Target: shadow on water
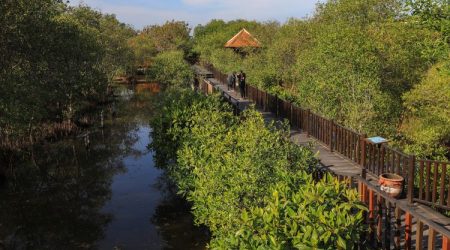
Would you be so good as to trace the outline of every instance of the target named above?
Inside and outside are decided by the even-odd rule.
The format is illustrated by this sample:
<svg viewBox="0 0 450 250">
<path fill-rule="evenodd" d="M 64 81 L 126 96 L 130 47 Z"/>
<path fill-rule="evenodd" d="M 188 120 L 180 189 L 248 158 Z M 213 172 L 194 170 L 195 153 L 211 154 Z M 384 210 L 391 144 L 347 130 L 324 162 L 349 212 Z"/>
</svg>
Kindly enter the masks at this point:
<svg viewBox="0 0 450 250">
<path fill-rule="evenodd" d="M 153 154 L 146 148 L 151 139 L 148 121 L 151 117 L 151 101 L 155 87 L 156 86 L 140 86 L 140 93 L 136 95 L 133 88 L 123 88 L 119 91 L 122 97 L 116 103 L 117 116 L 105 115 L 103 130 L 97 124 L 85 131 L 79 136 L 55 142 L 42 143 L 22 152 L 15 154 L 11 166 L 6 170 L 7 181 L 0 189 L 0 249 L 204 249 L 208 238 L 206 230 L 195 227 L 187 204 L 172 192 L 162 171 L 154 167 Z"/>
<path fill-rule="evenodd" d="M 190 210 L 190 206 L 186 201 L 186 200 L 176 195 L 176 190 L 164 174 L 160 176 L 156 187 L 162 191 L 163 198 L 157 208 L 151 220 L 153 224 L 157 225 L 159 233 L 166 243 L 163 249 L 205 249 L 205 243 L 209 241 L 209 230 L 205 227 L 197 227 L 192 223 L 194 219 L 191 213 L 185 213 Z M 194 234 L 190 233 L 192 232 L 197 232 Z"/>
</svg>

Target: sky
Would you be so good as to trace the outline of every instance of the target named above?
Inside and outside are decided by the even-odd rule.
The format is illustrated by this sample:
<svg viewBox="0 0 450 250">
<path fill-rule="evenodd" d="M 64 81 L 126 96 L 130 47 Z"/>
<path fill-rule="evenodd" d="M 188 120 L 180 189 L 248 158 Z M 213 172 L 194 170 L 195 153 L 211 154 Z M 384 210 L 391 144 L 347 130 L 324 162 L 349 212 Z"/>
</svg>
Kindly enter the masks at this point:
<svg viewBox="0 0 450 250">
<path fill-rule="evenodd" d="M 304 18 L 312 15 L 318 0 L 70 0 L 70 5 L 76 5 L 81 2 L 105 13 L 115 14 L 120 21 L 131 25 L 137 29 L 142 29 L 145 25 L 161 24 L 168 20 L 172 20 L 187 21 L 192 28 L 199 24 L 205 24 L 212 19 L 222 19 L 226 21 L 237 19 L 244 19 L 262 21 L 278 21 L 282 23 L 286 21 L 291 17 L 300 18 Z"/>
</svg>

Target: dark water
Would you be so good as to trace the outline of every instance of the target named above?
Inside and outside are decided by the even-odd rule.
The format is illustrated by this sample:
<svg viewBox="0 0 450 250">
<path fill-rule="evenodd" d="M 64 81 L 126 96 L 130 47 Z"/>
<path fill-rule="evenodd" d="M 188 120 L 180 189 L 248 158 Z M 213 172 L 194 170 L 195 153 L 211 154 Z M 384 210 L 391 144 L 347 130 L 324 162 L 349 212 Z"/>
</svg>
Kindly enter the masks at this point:
<svg viewBox="0 0 450 250">
<path fill-rule="evenodd" d="M 151 139 L 148 123 L 152 113 L 150 101 L 154 97 L 150 91 L 142 91 L 135 95 L 133 90 L 123 89 L 121 98 L 114 107 L 117 112 L 117 118 L 113 117 L 105 111 L 105 128 L 101 129 L 97 123 L 79 136 L 56 142 L 42 144 L 15 157 L 13 166 L 8 166 L 8 180 L 6 185 L 0 188 L 0 249 L 197 249 L 203 249 L 208 239 L 204 230 L 195 227 L 187 204 L 173 194 L 163 172 L 154 166 L 152 152 L 146 148 Z"/>
</svg>

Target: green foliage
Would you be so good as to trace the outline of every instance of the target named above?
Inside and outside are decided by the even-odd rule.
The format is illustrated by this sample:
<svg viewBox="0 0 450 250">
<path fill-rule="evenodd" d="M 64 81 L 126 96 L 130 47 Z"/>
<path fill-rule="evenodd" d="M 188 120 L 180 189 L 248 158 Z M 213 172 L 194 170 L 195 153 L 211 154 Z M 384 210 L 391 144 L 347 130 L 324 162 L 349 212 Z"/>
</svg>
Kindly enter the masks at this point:
<svg viewBox="0 0 450 250">
<path fill-rule="evenodd" d="M 138 35 L 129 40 L 129 44 L 133 48 L 135 56 L 135 64 L 145 66 L 150 66 L 153 62 L 153 58 L 159 53 L 175 50 L 179 50 L 183 51 L 186 58 L 190 57 L 191 49 L 190 29 L 186 22 L 178 21 L 168 21 L 162 25 L 154 25 L 145 27 Z"/>
<path fill-rule="evenodd" d="M 21 139 L 33 140 L 33 134 L 39 134 L 39 125 L 43 123 L 53 123 L 65 120 L 74 120 L 79 112 L 91 102 L 102 101 L 106 94 L 108 79 L 111 80 L 115 73 L 128 62 L 126 42 L 129 36 L 133 33 L 130 28 L 118 22 L 113 16 L 105 15 L 83 6 L 71 8 L 60 1 L 52 0 L 36 1 L 15 1 L 7 0 L 0 3 L 1 20 L 0 35 L 0 52 L 2 56 L 0 60 L 0 91 L 2 95 L 0 103 L 0 142 L 14 144 Z"/>
<path fill-rule="evenodd" d="M 205 26 L 200 25 L 195 28 L 194 33 L 194 45 L 193 50 L 200 55 L 200 61 L 207 62 L 214 64 L 219 69 L 226 72 L 236 71 L 242 69 L 247 71 L 251 68 L 262 72 L 265 70 L 260 63 L 263 63 L 262 58 L 258 56 L 259 52 L 252 50 L 247 51 L 251 56 L 252 59 L 258 60 L 258 63 L 252 63 L 242 58 L 232 50 L 224 48 L 225 43 L 243 28 L 245 28 L 250 32 L 261 42 L 263 46 L 268 46 L 272 41 L 273 35 L 279 27 L 279 24 L 275 22 L 259 23 L 255 21 L 238 20 L 232 21 L 226 23 L 221 20 L 213 20 Z M 249 74 L 249 80 L 252 82 L 260 82 L 260 79 L 256 78 L 254 74 Z"/>
<path fill-rule="evenodd" d="M 240 229 L 236 232 L 230 232 L 226 237 L 214 239 L 211 244 L 212 248 L 225 249 L 307 249 L 352 249 L 362 232 L 362 227 L 358 227 L 363 220 L 363 213 L 366 209 L 358 200 L 358 195 L 356 191 L 347 189 L 344 184 L 329 175 L 316 183 L 308 173 L 304 173 L 301 177 L 303 182 L 299 185 L 290 185 L 285 182 L 278 183 L 270 195 L 265 198 L 265 206 L 243 211 L 238 221 Z M 356 215 L 353 209 L 358 209 Z"/>
<path fill-rule="evenodd" d="M 287 241 L 305 245 L 333 248 L 340 236 L 349 247 L 356 242 L 362 229 L 361 207 L 357 201 L 355 192 L 346 190 L 343 185 L 329 178 L 317 183 L 313 181 L 311 174 L 317 163 L 310 149 L 298 146 L 290 142 L 287 124 L 266 124 L 261 114 L 251 109 L 244 112 L 241 117 L 235 117 L 228 106 L 220 102 L 219 97 L 208 97 L 185 90 L 172 90 L 164 93 L 165 97 L 158 104 L 160 112 L 156 119 L 151 121 L 153 140 L 151 146 L 156 152 L 156 158 L 160 166 L 165 169 L 178 188 L 180 194 L 186 197 L 193 205 L 192 210 L 197 223 L 208 226 L 213 235 L 212 248 L 238 248 L 251 249 L 256 243 L 251 240 L 241 240 L 239 236 L 240 232 L 261 232 L 261 237 L 270 237 L 273 232 L 289 226 L 285 223 L 297 223 L 299 231 L 311 227 L 319 232 L 335 227 L 334 231 L 330 233 L 328 240 L 321 238 L 311 244 L 309 237 L 299 233 L 283 235 Z M 265 211 L 280 204 L 269 196 L 276 189 L 299 215 L 291 217 L 289 221 L 279 218 L 279 225 L 263 222 L 266 215 L 260 218 L 256 213 L 262 209 Z M 241 218 L 241 214 L 252 214 L 255 210 L 254 223 L 245 218 Z M 270 242 L 261 240 L 258 245 L 269 248 L 274 246 Z M 325 218 L 321 225 L 315 222 Z M 303 218 L 311 218 L 302 223 Z M 321 210 L 324 215 L 318 215 Z"/>
<path fill-rule="evenodd" d="M 133 52 L 128 44 L 128 40 L 135 35 L 135 31 L 129 26 L 123 23 L 121 23 L 116 19 L 115 15 L 103 14 L 84 5 L 81 5 L 77 7 L 69 8 L 65 15 L 77 23 L 80 29 L 91 33 L 92 35 L 100 45 L 104 53 L 101 62 L 99 66 L 102 71 L 107 77 L 110 83 L 115 77 L 123 75 L 126 72 L 133 66 Z"/>
<path fill-rule="evenodd" d="M 153 62 L 148 72 L 148 77 L 152 80 L 160 83 L 163 88 L 172 87 L 189 86 L 193 83 L 194 77 L 194 73 L 192 69 L 189 64 L 185 61 L 183 51 L 174 51 L 161 52 L 153 58 Z"/>
<path fill-rule="evenodd" d="M 412 13 L 419 21 L 423 26 L 431 28 L 443 33 L 447 40 L 447 42 L 450 42 L 450 2 L 447 0 L 406 0 L 407 6 Z"/>
<path fill-rule="evenodd" d="M 242 69 L 246 71 L 249 82 L 302 106 L 313 110 L 346 126 L 371 135 L 379 135 L 394 139 L 398 133 L 407 109 L 403 104 L 401 97 L 420 82 L 430 67 L 439 61 L 446 60 L 449 46 L 446 41 L 448 24 L 448 1 L 431 0 L 417 1 L 385 0 L 334 0 L 318 4 L 315 14 L 310 18 L 303 20 L 292 19 L 281 26 L 270 23 L 258 23 L 241 20 L 226 22 L 219 20 L 214 20 L 204 26 L 196 27 L 194 34 L 194 49 L 199 53 L 202 61 L 209 62 L 224 73 Z M 262 42 L 263 48 L 255 51 L 249 51 L 248 55 L 243 57 L 222 46 L 242 27 L 247 28 L 254 36 Z"/>
<path fill-rule="evenodd" d="M 412 90 L 406 93 L 403 97 L 405 105 L 408 111 L 401 129 L 405 136 L 408 143 L 404 146 L 408 151 L 422 157 L 429 157 L 444 160 L 447 149 L 442 145 L 450 143 L 450 86 L 450 68 L 448 63 L 441 63 L 434 66 L 427 74 L 420 84 L 416 85 Z"/>
<path fill-rule="evenodd" d="M 189 132 L 194 124 L 191 121 L 192 117 L 203 110 L 208 110 L 212 112 L 223 112 L 227 115 L 224 120 L 224 124 L 231 122 L 234 118 L 233 114 L 229 114 L 229 107 L 226 106 L 216 98 L 208 98 L 198 93 L 185 89 L 179 88 L 175 88 L 164 92 L 155 102 L 155 110 L 159 110 L 151 121 L 152 133 L 152 141 L 150 147 L 154 149 L 156 154 L 154 158 L 157 166 L 168 168 L 172 167 L 177 159 L 176 154 L 181 144 L 189 134 Z"/>
</svg>

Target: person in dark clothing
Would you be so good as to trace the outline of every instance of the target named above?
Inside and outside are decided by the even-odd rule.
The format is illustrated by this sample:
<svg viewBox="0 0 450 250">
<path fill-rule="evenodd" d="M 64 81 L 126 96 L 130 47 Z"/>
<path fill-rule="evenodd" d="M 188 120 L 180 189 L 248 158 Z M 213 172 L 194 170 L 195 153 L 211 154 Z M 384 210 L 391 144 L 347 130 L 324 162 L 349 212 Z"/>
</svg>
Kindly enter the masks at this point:
<svg viewBox="0 0 450 250">
<path fill-rule="evenodd" d="M 230 91 L 230 89 L 234 88 L 234 86 L 236 82 L 236 73 L 234 72 L 228 75 L 228 77 L 227 82 L 228 80 L 228 91 Z"/>
<path fill-rule="evenodd" d="M 246 75 L 241 69 L 239 76 L 240 74 L 239 81 L 239 85 L 241 98 L 245 98 L 246 96 L 245 90 L 246 88 Z"/>
</svg>

